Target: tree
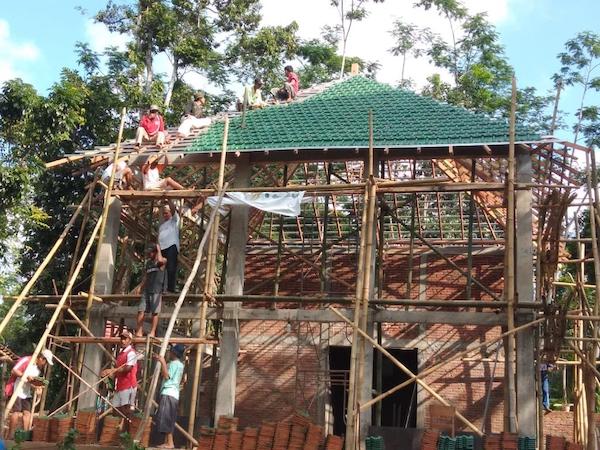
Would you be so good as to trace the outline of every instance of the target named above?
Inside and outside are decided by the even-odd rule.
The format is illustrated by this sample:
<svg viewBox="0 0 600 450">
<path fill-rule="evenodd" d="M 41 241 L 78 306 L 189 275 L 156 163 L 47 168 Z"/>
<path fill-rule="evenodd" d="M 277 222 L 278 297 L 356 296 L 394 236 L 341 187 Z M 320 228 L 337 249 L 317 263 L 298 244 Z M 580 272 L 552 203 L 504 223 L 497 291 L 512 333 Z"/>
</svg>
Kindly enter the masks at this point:
<svg viewBox="0 0 600 450">
<path fill-rule="evenodd" d="M 421 56 L 425 50 L 421 44 L 432 40 L 432 34 L 430 28 L 420 28 L 413 24 L 404 22 L 400 20 L 396 20 L 390 33 L 393 37 L 395 41 L 394 46 L 389 50 L 393 55 L 402 57 L 400 85 L 411 84 L 409 79 L 407 84 L 405 81 L 405 73 L 406 57 L 410 54 L 416 57 Z"/>
<path fill-rule="evenodd" d="M 342 47 L 342 59 L 339 78 L 342 78 L 345 72 L 347 44 L 348 38 L 354 21 L 362 21 L 368 14 L 367 10 L 365 6 L 368 0 L 330 0 L 330 4 L 336 8 L 339 14 L 340 22 L 340 27 L 337 29 L 341 37 Z M 373 0 L 374 3 L 381 3 L 385 0 Z"/>
<path fill-rule="evenodd" d="M 163 90 L 162 102 L 167 109 L 170 105 L 176 86 L 184 87 L 181 83 L 177 83 L 186 72 L 191 71 L 197 72 L 207 77 L 210 82 L 223 86 L 228 82 L 227 69 L 232 60 L 224 51 L 220 52 L 220 42 L 227 42 L 235 36 L 245 35 L 255 30 L 260 20 L 259 9 L 259 0 L 139 0 L 134 4 L 116 4 L 111 0 L 104 9 L 96 14 L 95 19 L 108 26 L 109 30 L 129 36 L 133 39 L 128 48 L 128 57 L 131 62 L 143 68 L 146 75 L 140 79 L 146 96 L 150 96 L 154 80 L 153 62 L 157 54 L 164 52 L 169 58 L 172 66 L 169 80 Z"/>
<path fill-rule="evenodd" d="M 569 40 L 565 43 L 566 52 L 561 52 L 558 56 L 561 66 L 559 73 L 554 76 L 555 80 L 559 79 L 567 86 L 578 86 L 582 89 L 580 104 L 577 114 L 577 121 L 574 127 L 574 142 L 577 142 L 584 121 L 588 122 L 598 120 L 594 116 L 593 111 L 589 110 L 585 107 L 586 96 L 591 89 L 600 93 L 600 35 L 588 31 L 579 33 L 573 38 Z"/>
</svg>

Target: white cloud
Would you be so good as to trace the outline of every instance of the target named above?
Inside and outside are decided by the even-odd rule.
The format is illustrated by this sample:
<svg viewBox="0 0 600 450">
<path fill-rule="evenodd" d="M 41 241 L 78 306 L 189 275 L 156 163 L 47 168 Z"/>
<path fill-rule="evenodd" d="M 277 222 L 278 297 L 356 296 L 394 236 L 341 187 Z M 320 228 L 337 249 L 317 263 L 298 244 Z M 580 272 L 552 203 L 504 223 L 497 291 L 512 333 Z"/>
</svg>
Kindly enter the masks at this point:
<svg viewBox="0 0 600 450">
<path fill-rule="evenodd" d="M 40 52 L 38 48 L 34 43 L 25 41 L 21 42 L 16 41 L 11 37 L 9 24 L 5 19 L 0 19 L 0 83 L 16 77 L 26 78 L 23 69 L 27 64 L 38 60 L 40 56 Z"/>
<path fill-rule="evenodd" d="M 400 79 L 401 59 L 393 56 L 388 51 L 393 42 L 389 32 L 395 19 L 401 19 L 415 24 L 420 27 L 428 27 L 445 38 L 451 38 L 451 31 L 447 20 L 434 12 L 412 7 L 413 1 L 388 0 L 379 4 L 368 4 L 369 15 L 364 21 L 354 23 L 348 40 L 347 55 L 357 56 L 365 60 L 379 62 L 382 67 L 378 75 L 380 81 L 395 84 Z M 289 3 L 278 0 L 263 0 L 263 23 L 267 25 L 278 25 L 287 24 L 294 20 L 299 23 L 299 35 L 305 39 L 319 36 L 324 25 L 337 25 L 339 19 L 336 9 L 324 0 L 303 0 L 301 8 L 290 8 Z M 471 13 L 486 12 L 491 23 L 496 24 L 509 20 L 510 4 L 518 0 L 465 0 L 464 3 Z M 424 59 L 415 60 L 410 57 L 407 61 L 405 75 L 415 81 L 418 86 L 423 86 L 427 75 L 434 72 L 434 68 Z"/>
<path fill-rule="evenodd" d="M 91 49 L 96 52 L 102 52 L 108 47 L 117 47 L 117 49 L 121 51 L 125 50 L 127 42 L 130 40 L 126 35 L 110 32 L 106 25 L 92 21 L 92 19 L 88 19 L 85 24 L 85 32 Z"/>
</svg>

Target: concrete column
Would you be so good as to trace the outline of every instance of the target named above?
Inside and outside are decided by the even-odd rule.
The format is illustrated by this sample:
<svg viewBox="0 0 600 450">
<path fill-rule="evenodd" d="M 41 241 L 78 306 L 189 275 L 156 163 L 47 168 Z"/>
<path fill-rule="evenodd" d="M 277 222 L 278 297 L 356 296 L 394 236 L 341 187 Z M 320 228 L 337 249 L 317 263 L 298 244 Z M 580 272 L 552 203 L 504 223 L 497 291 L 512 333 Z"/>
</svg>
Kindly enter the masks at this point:
<svg viewBox="0 0 600 450">
<path fill-rule="evenodd" d="M 516 335 L 516 369 L 517 413 L 519 433 L 526 436 L 536 436 L 536 417 L 537 407 L 535 377 L 535 344 L 534 333 L 533 329 Z M 528 190 L 516 190 L 515 200 L 516 240 L 515 244 L 516 258 L 516 294 L 517 302 L 532 302 L 534 297 L 533 286 L 533 262 L 532 191 Z M 529 152 L 517 148 L 516 161 L 516 181 L 520 183 L 530 183 L 532 179 L 532 167 Z"/>
<path fill-rule="evenodd" d="M 215 424 L 219 416 L 226 415 L 233 415 L 235 410 L 237 367 L 237 361 L 239 350 L 239 334 L 238 313 L 242 303 L 227 302 L 223 312 L 223 325 L 220 343 L 220 350 L 219 369 L 215 409 Z M 227 267 L 224 294 L 237 295 L 243 294 L 246 247 L 248 236 L 248 206 L 236 206 L 231 209 L 229 244 L 227 256 Z M 251 168 L 248 159 L 240 157 L 235 167 L 235 187 L 246 187 L 250 185 Z"/>
<path fill-rule="evenodd" d="M 115 271 L 115 265 L 120 225 L 121 201 L 115 198 L 110 198 L 109 208 L 102 245 L 97 251 L 99 257 L 95 288 L 95 294 L 99 296 L 112 293 L 113 282 Z M 93 385 L 99 380 L 99 375 L 102 368 L 103 353 L 97 345 L 84 345 L 84 364 L 81 375 L 84 380 Z M 104 336 L 105 322 L 101 308 L 94 308 L 91 312 L 89 326 L 91 332 L 96 336 Z M 96 394 L 89 390 L 78 399 L 78 409 L 90 408 L 95 407 Z M 80 384 L 80 392 L 85 390 L 87 386 Z"/>
</svg>

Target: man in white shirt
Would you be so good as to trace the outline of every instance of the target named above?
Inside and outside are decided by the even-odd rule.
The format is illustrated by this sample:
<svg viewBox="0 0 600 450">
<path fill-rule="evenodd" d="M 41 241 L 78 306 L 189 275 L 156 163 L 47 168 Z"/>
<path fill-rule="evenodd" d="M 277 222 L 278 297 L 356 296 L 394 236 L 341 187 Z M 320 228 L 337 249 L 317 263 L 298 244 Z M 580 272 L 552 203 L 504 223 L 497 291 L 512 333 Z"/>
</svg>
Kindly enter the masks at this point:
<svg viewBox="0 0 600 450">
<path fill-rule="evenodd" d="M 179 224 L 180 220 L 178 212 L 171 200 L 163 207 L 162 212 L 163 221 L 159 227 L 158 242 L 163 257 L 167 260 L 166 264 L 167 278 L 167 291 L 173 293 L 176 291 L 176 284 L 177 262 L 180 244 L 179 237 Z"/>
<path fill-rule="evenodd" d="M 9 436 L 13 436 L 16 429 L 18 428 L 21 417 L 23 421 L 23 429 L 27 430 L 31 429 L 31 421 L 32 399 L 33 395 L 31 381 L 35 378 L 40 376 L 42 370 L 47 364 L 53 366 L 53 355 L 50 350 L 44 349 L 38 356 L 35 363 L 30 365 L 27 369 L 31 357 L 23 357 L 16 363 L 11 372 L 11 377 L 8 383 L 14 383 L 12 388 L 17 389 L 22 377 L 26 378 L 22 388 L 17 391 L 17 399 L 11 411 Z M 36 391 L 42 390 L 40 387 L 35 387 Z"/>
</svg>

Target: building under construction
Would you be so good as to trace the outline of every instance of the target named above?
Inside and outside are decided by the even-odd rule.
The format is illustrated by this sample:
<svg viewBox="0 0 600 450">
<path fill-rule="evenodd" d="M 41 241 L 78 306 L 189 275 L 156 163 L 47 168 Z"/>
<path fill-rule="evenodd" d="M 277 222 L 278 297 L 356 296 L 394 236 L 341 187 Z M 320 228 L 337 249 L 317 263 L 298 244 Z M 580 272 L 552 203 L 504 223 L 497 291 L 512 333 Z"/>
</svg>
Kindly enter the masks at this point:
<svg viewBox="0 0 600 450">
<path fill-rule="evenodd" d="M 51 345 L 70 348 L 69 376 L 62 413 L 96 409 L 101 369 L 112 363 L 120 329 L 134 327 L 138 300 L 135 270 L 148 243 L 156 242 L 157 210 L 168 198 L 181 208 L 179 294 L 164 294 L 158 338 L 136 338 L 138 347 L 164 354 L 170 341 L 187 344 L 186 381 L 180 405 L 179 427 L 183 440 L 199 448 L 243 448 L 218 443 L 212 432 L 220 417 L 236 418 L 246 430 L 305 417 L 323 438 L 303 447 L 267 439 L 243 449 L 318 448 L 329 434 L 344 437 L 346 450 L 368 447 L 370 436 L 384 436 L 387 448 L 427 448 L 430 430 L 474 436 L 475 448 L 510 448 L 510 436 L 533 437 L 541 450 L 548 434 L 574 442 L 569 448 L 595 448 L 595 395 L 599 374 L 596 363 L 600 294 L 586 279 L 598 280 L 600 267 L 596 236 L 598 216 L 594 153 L 583 146 L 540 135 L 515 123 L 514 102 L 510 120 L 494 119 L 357 76 L 303 90 L 294 102 L 215 118 L 213 125 L 163 147 L 136 147 L 128 140 L 47 163 L 48 169 L 83 161 L 91 181 L 63 234 L 0 325 L 0 333 L 22 301 L 38 301 L 55 311 L 35 352 Z M 101 189 L 98 174 L 112 160 L 125 157 L 134 171 L 154 155 L 165 155 L 166 173 L 185 186 L 186 190 L 118 190 L 112 180 Z M 36 280 L 68 233 L 78 233 L 77 249 L 64 293 L 29 294 Z M 550 413 L 542 411 L 540 366 L 549 363 L 566 373 L 574 402 Z M 151 358 L 140 360 L 139 410 L 149 417 L 159 378 Z M 257 202 L 224 206 L 225 200 L 264 197 L 268 193 L 298 201 L 298 212 L 282 214 Z M 71 292 L 86 257 L 95 263 L 88 292 Z M 62 321 L 76 322 L 79 332 L 68 336 L 56 331 Z M 182 213 L 193 205 L 201 205 L 196 215 Z M 584 230 L 580 218 L 586 216 L 590 226 Z"/>
</svg>

